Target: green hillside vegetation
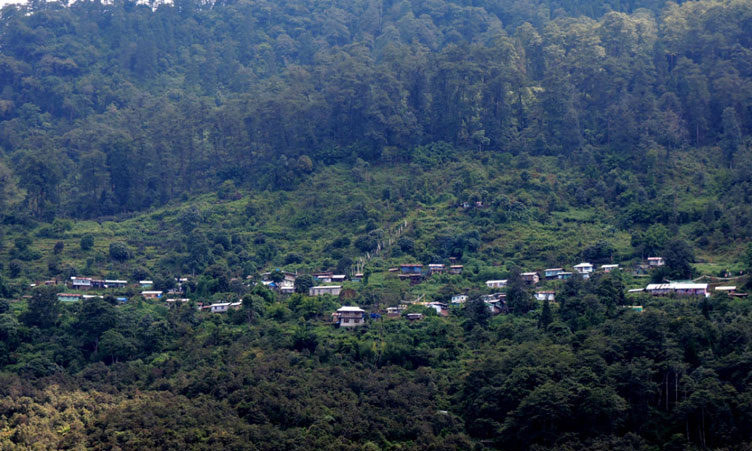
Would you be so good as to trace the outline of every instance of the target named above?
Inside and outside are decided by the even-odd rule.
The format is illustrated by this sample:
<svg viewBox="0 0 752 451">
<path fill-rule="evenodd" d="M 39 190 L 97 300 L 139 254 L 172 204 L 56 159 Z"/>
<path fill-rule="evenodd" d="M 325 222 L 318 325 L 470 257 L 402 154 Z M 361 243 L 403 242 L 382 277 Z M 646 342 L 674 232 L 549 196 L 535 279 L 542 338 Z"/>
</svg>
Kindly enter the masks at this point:
<svg viewBox="0 0 752 451">
<path fill-rule="evenodd" d="M 656 281 L 695 280 L 736 287 L 734 294 L 752 291 L 752 3 L 743 0 L 643 1 L 474 0 L 314 2 L 252 0 L 139 4 L 118 0 L 110 4 L 83 0 L 68 4 L 43 1 L 0 9 L 0 449 L 645 449 L 746 449 L 752 447 L 752 307 L 747 298 L 712 291 L 710 297 L 655 296 L 627 291 Z M 527 285 L 519 273 L 580 264 L 620 264 L 620 270 Z M 129 280 L 125 288 L 87 290 L 77 303 L 57 300 L 72 276 Z M 463 264 L 462 274 L 435 274 L 413 285 L 389 269 L 405 264 Z M 340 295 L 309 296 L 310 274 L 323 270 L 349 276 Z M 331 314 L 344 305 L 360 305 L 366 312 L 362 327 L 337 327 Z M 281 279 L 280 270 L 298 274 L 294 294 L 284 295 L 263 285 L 264 272 Z M 469 298 L 443 315 L 416 300 L 448 302 L 457 293 Z M 505 307 L 493 313 L 481 296 L 504 291 Z M 139 280 L 150 280 L 166 297 L 146 300 Z M 206 305 L 240 301 L 239 308 L 212 314 Z M 663 256 L 667 265 L 647 270 L 640 266 L 650 257 Z M 533 292 L 554 289 L 555 301 L 537 301 Z M 508 279 L 506 289 L 487 288 L 486 280 Z M 408 305 L 398 318 L 385 313 L 396 305 Z"/>
<path fill-rule="evenodd" d="M 657 170 L 667 182 L 657 189 L 656 201 L 630 205 L 628 211 L 611 210 L 595 187 L 587 191 L 580 203 L 570 192 L 585 183 L 574 171 L 556 167 L 556 158 L 522 156 L 523 164 L 507 154 L 480 152 L 473 156 L 466 154 L 447 164 L 426 168 L 425 164 L 370 165 L 362 161 L 353 168 L 342 165 L 326 166 L 315 172 L 294 191 L 246 192 L 226 183 L 217 194 L 199 196 L 191 201 L 159 208 L 124 219 L 104 221 L 57 220 L 50 224 L 30 222 L 7 227 L 2 258 L 7 264 L 5 285 L 19 293 L 26 284 L 50 278 L 67 279 L 72 275 L 140 280 L 151 278 L 163 279 L 220 272 L 228 278 L 244 278 L 274 268 L 303 273 L 327 270 L 353 275 L 359 262 L 368 254 L 367 267 L 377 275 L 400 263 L 447 263 L 452 256 L 467 266 L 474 282 L 501 277 L 514 265 L 536 271 L 547 267 L 570 266 L 580 262 L 637 264 L 650 255 L 659 255 L 674 234 L 693 244 L 698 250 L 695 275 L 744 270 L 743 240 L 731 240 L 729 236 L 697 235 L 708 227 L 705 217 L 723 201 L 710 186 L 702 189 L 687 183 L 696 167 L 683 161 L 696 158 L 691 154 L 677 155 Z M 704 166 L 711 179 L 725 176 L 723 167 Z M 125 246 L 125 258 L 116 258 L 109 252 L 112 246 Z M 92 248 L 82 249 L 82 238 L 92 237 Z M 14 266 L 20 268 L 15 278 L 10 276 Z M 656 215 L 645 220 L 631 215 Z"/>
</svg>

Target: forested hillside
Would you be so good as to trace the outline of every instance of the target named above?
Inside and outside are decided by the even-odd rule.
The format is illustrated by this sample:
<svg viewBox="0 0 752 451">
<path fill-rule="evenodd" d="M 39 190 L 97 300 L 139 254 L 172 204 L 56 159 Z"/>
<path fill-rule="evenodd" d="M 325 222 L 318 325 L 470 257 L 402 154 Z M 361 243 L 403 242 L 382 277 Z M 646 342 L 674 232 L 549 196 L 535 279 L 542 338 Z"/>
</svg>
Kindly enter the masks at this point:
<svg viewBox="0 0 752 451">
<path fill-rule="evenodd" d="M 306 0 L 199 2 L 181 0 L 170 3 L 33 2 L 0 10 L 0 449 L 96 449 L 746 449 L 752 446 L 752 307 L 746 295 L 752 288 L 752 5 L 746 0 L 712 1 L 405 0 L 313 1 Z M 710 283 L 710 296 L 648 295 L 645 284 L 689 279 Z M 362 306 L 365 321 L 352 328 L 332 324 L 340 306 Z M 334 295 L 310 292 L 329 272 L 346 278 Z M 91 288 L 73 285 L 72 277 L 118 284 Z M 591 262 L 597 270 L 581 277 L 574 265 Z M 571 277 L 545 278 L 550 268 L 567 270 Z M 405 274 L 401 266 L 424 266 L 418 274 Z M 526 284 L 524 272 L 542 279 Z M 647 257 L 666 262 L 651 268 Z"/>
<path fill-rule="evenodd" d="M 728 168 L 743 167 L 748 163 L 739 149 L 752 126 L 751 12 L 748 2 L 631 3 L 569 2 L 562 4 L 530 1 L 498 2 L 343 2 L 292 2 L 177 3 L 154 8 L 129 2 L 77 2 L 66 8 L 57 3 L 32 3 L 32 15 L 10 7 L 2 12 L 0 80 L 0 145 L 3 149 L 3 204 L 20 202 L 35 217 L 49 219 L 55 216 L 94 217 L 139 210 L 212 189 L 225 179 L 252 188 L 291 189 L 311 171 L 336 162 L 396 163 L 406 161 L 414 147 L 442 141 L 458 149 L 554 156 L 588 173 L 588 184 L 609 202 L 648 201 L 658 181 L 645 176 L 673 152 L 708 146 L 709 159 L 721 153 Z"/>
</svg>

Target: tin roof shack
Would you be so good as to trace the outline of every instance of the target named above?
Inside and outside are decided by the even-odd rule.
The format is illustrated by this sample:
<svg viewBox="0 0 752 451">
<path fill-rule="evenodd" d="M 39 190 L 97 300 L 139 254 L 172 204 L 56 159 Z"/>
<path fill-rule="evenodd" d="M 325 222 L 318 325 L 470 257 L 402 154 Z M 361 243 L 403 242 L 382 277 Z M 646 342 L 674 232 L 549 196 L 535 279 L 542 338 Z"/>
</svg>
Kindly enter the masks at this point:
<svg viewBox="0 0 752 451">
<path fill-rule="evenodd" d="M 309 289 L 309 296 L 319 296 L 327 294 L 334 296 L 338 296 L 342 289 L 342 285 L 329 285 L 325 286 L 314 286 Z"/>
<path fill-rule="evenodd" d="M 530 284 L 534 285 L 538 283 L 540 279 L 540 278 L 537 272 L 525 272 L 520 274 L 522 280 Z"/>
<path fill-rule="evenodd" d="M 571 272 L 570 272 L 563 271 L 558 274 L 557 274 L 556 278 L 560 280 L 566 280 L 572 277 L 573 273 Z"/>
<path fill-rule="evenodd" d="M 708 297 L 709 295 L 707 283 L 669 282 L 671 283 L 650 284 L 644 290 L 654 296 L 664 296 L 668 295 L 685 296 L 701 296 Z"/>
<path fill-rule="evenodd" d="M 406 316 L 409 321 L 414 321 L 419 320 L 423 318 L 423 314 L 421 313 L 408 313 Z"/>
<path fill-rule="evenodd" d="M 463 270 L 463 265 L 451 265 L 449 268 L 449 274 L 462 274 Z"/>
<path fill-rule="evenodd" d="M 142 291 L 141 294 L 143 298 L 148 299 L 154 299 L 161 298 L 163 293 L 162 291 Z"/>
<path fill-rule="evenodd" d="M 363 278 L 363 274 L 361 273 L 356 273 L 351 277 L 351 281 L 354 282 L 361 282 Z"/>
<path fill-rule="evenodd" d="M 601 265 L 600 269 L 605 273 L 610 273 L 611 271 L 619 269 L 619 265 L 617 264 L 603 264 L 605 265 Z"/>
<path fill-rule="evenodd" d="M 365 325 L 365 311 L 357 306 L 343 306 L 332 314 L 332 322 L 340 327 L 355 327 Z"/>
<path fill-rule="evenodd" d="M 666 265 L 665 264 L 665 260 L 661 257 L 649 257 L 647 258 L 648 266 L 651 267 L 658 267 Z"/>
<path fill-rule="evenodd" d="M 544 277 L 547 279 L 556 279 L 560 273 L 564 272 L 562 268 L 551 268 L 547 269 L 544 269 Z"/>
<path fill-rule="evenodd" d="M 400 270 L 401 274 L 422 274 L 423 266 L 422 264 L 401 264 L 400 266 Z"/>
<path fill-rule="evenodd" d="M 396 317 L 400 317 L 407 307 L 406 305 L 397 305 L 399 306 L 388 307 L 387 310 L 387 316 L 392 318 Z"/>
<path fill-rule="evenodd" d="M 105 286 L 105 288 L 122 288 L 126 287 L 128 283 L 127 280 L 126 280 L 105 279 L 107 280 L 104 280 Z"/>
<path fill-rule="evenodd" d="M 447 270 L 446 269 L 444 264 L 429 264 L 428 266 L 429 270 L 429 274 L 433 275 L 434 274 L 439 274 L 443 273 Z"/>
</svg>

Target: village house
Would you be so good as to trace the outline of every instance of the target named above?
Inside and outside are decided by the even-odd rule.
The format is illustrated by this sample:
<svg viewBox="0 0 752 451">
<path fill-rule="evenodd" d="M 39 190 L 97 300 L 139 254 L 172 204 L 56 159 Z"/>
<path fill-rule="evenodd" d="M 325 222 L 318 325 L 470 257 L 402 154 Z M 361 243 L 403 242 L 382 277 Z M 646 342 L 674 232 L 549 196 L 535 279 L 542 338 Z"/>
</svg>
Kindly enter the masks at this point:
<svg viewBox="0 0 752 451">
<path fill-rule="evenodd" d="M 312 274 L 315 283 L 316 282 L 327 283 L 331 283 L 333 274 L 332 272 L 317 272 Z"/>
<path fill-rule="evenodd" d="M 592 273 L 594 269 L 592 264 L 585 262 L 584 262 L 574 266 L 575 271 L 582 275 L 583 278 L 588 278 L 591 273 Z"/>
<path fill-rule="evenodd" d="M 409 321 L 414 321 L 419 320 L 423 318 L 423 314 L 421 313 L 408 313 L 406 316 Z"/>
<path fill-rule="evenodd" d="M 360 326 L 365 324 L 365 311 L 357 306 L 343 306 L 331 315 L 334 323 L 341 327 L 353 327 Z"/>
<path fill-rule="evenodd" d="M 663 258 L 661 257 L 649 257 L 647 258 L 648 266 L 651 267 L 657 267 L 664 266 L 665 263 Z"/>
<path fill-rule="evenodd" d="M 643 313 L 644 310 L 642 305 L 633 305 L 631 306 L 625 306 L 626 309 L 639 313 Z"/>
<path fill-rule="evenodd" d="M 223 313 L 229 310 L 237 310 L 241 308 L 242 302 L 236 302 L 234 303 L 218 303 L 212 304 L 208 306 L 211 313 Z"/>
<path fill-rule="evenodd" d="M 609 273 L 614 270 L 619 269 L 619 265 L 617 264 L 604 264 L 603 266 L 602 264 L 600 268 L 603 272 L 608 273 Z"/>
<path fill-rule="evenodd" d="M 400 267 L 400 272 L 403 274 L 422 274 L 423 266 L 422 264 L 401 264 Z"/>
<path fill-rule="evenodd" d="M 153 287 L 153 281 L 149 280 L 140 280 L 139 283 L 140 287 L 144 289 L 148 289 Z"/>
<path fill-rule="evenodd" d="M 563 271 L 558 274 L 557 274 L 556 278 L 559 280 L 566 280 L 572 277 L 573 273 L 571 272 Z"/>
<path fill-rule="evenodd" d="M 547 300 L 551 302 L 555 301 L 555 292 L 553 291 L 536 291 L 534 295 L 537 300 L 539 301 L 543 301 Z"/>
<path fill-rule="evenodd" d="M 506 302 L 506 294 L 502 293 L 495 293 L 491 294 L 483 295 L 479 298 L 482 302 L 501 301 Z"/>
<path fill-rule="evenodd" d="M 406 305 L 399 305 L 397 306 L 389 307 L 385 310 L 387 310 L 387 316 L 390 317 L 399 317 L 407 307 Z"/>
<path fill-rule="evenodd" d="M 65 293 L 59 293 L 57 296 L 57 300 L 61 302 L 77 302 L 81 300 L 83 295 L 79 294 Z"/>
<path fill-rule="evenodd" d="M 463 294 L 457 294 L 452 296 L 451 301 L 452 304 L 461 304 L 465 303 L 468 299 L 468 296 Z"/>
<path fill-rule="evenodd" d="M 448 316 L 449 314 L 448 305 L 444 303 L 438 302 L 430 302 L 426 304 L 427 307 L 432 308 L 436 311 L 439 316 Z"/>
<path fill-rule="evenodd" d="M 702 296 L 709 297 L 708 283 L 669 282 L 671 283 L 648 284 L 645 291 L 655 296 L 675 295 L 682 296 Z"/>
<path fill-rule="evenodd" d="M 361 282 L 363 278 L 363 274 L 361 273 L 356 273 L 351 277 L 351 281 L 354 282 Z"/>
<path fill-rule="evenodd" d="M 539 282 L 540 278 L 537 272 L 525 272 L 520 274 L 522 280 L 530 284 L 536 284 Z"/>
<path fill-rule="evenodd" d="M 445 265 L 443 264 L 430 264 L 428 266 L 429 268 L 429 272 L 431 275 L 436 274 L 444 273 L 445 271 Z"/>
<path fill-rule="evenodd" d="M 161 297 L 163 293 L 162 291 L 141 291 L 141 296 L 146 299 L 156 299 Z"/>
<path fill-rule="evenodd" d="M 334 296 L 338 296 L 342 289 L 341 285 L 327 285 L 323 286 L 314 286 L 309 289 L 309 296 L 318 296 L 328 294 Z"/>
<path fill-rule="evenodd" d="M 718 286 L 714 288 L 714 291 L 717 291 L 727 293 L 732 292 L 736 290 L 736 286 Z"/>
<path fill-rule="evenodd" d="M 713 289 L 717 292 L 724 293 L 728 296 L 733 297 L 747 297 L 749 293 L 737 292 L 736 290 L 737 286 L 718 286 Z"/>
<path fill-rule="evenodd" d="M 127 280 L 107 279 L 105 281 L 104 279 L 105 287 L 106 288 L 123 288 L 127 286 L 128 282 Z"/>
<path fill-rule="evenodd" d="M 463 265 L 451 265 L 449 268 L 449 274 L 457 275 L 462 273 L 464 268 Z"/>
<path fill-rule="evenodd" d="M 563 268 L 550 268 L 544 270 L 544 277 L 547 279 L 555 279 L 557 278 L 559 274 L 563 272 Z"/>
<path fill-rule="evenodd" d="M 99 279 L 91 279 L 91 288 L 96 288 L 101 289 L 106 288 L 106 285 L 105 280 Z"/>
<path fill-rule="evenodd" d="M 503 279 L 505 280 L 489 280 L 485 282 L 486 286 L 489 288 L 502 288 L 507 286 L 507 279 Z"/>
<path fill-rule="evenodd" d="M 422 269 L 422 265 L 401 265 L 400 270 L 400 274 L 397 276 L 402 280 L 409 280 L 411 285 L 419 284 L 423 279 Z"/>
<path fill-rule="evenodd" d="M 336 283 L 343 283 L 346 279 L 346 275 L 332 275 L 331 278 L 331 282 Z"/>
<path fill-rule="evenodd" d="M 165 302 L 172 306 L 173 305 L 183 304 L 188 302 L 191 300 L 187 298 L 170 298 L 165 300 Z"/>
<path fill-rule="evenodd" d="M 504 300 L 494 299 L 496 300 L 483 301 L 488 308 L 491 314 L 497 315 L 503 312 L 506 308 L 506 303 Z"/>
<path fill-rule="evenodd" d="M 91 288 L 92 288 L 92 278 L 85 278 L 73 276 L 71 278 L 71 287 L 75 289 L 81 289 L 85 290 Z"/>
</svg>

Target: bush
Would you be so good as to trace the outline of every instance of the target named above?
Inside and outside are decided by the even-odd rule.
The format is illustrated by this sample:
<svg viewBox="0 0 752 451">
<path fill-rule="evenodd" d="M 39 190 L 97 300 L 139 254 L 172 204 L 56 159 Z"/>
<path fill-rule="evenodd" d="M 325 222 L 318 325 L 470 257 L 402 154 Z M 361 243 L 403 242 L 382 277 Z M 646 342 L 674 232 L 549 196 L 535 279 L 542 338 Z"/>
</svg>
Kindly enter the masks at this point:
<svg viewBox="0 0 752 451">
<path fill-rule="evenodd" d="M 112 259 L 121 262 L 128 260 L 130 258 L 131 254 L 127 246 L 123 243 L 120 242 L 110 243 L 109 250 L 109 254 Z"/>
<path fill-rule="evenodd" d="M 94 239 L 92 235 L 91 234 L 87 234 L 83 236 L 82 236 L 80 240 L 80 246 L 81 250 L 86 251 L 90 250 L 93 247 L 94 243 Z"/>
</svg>

